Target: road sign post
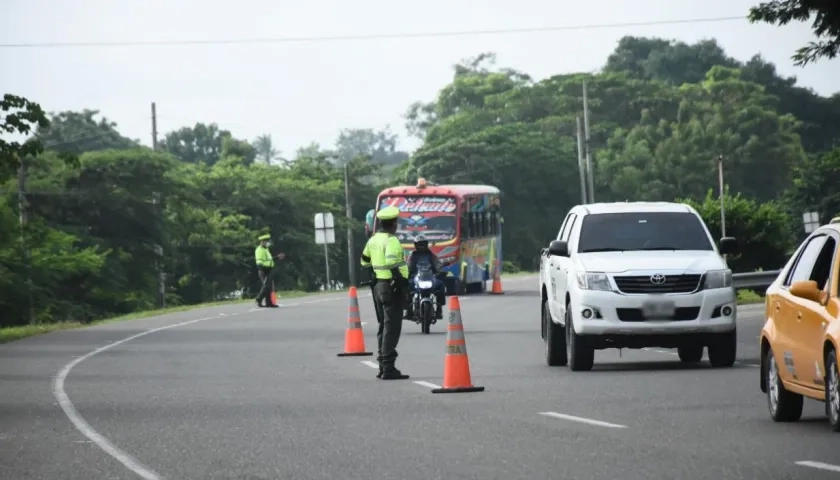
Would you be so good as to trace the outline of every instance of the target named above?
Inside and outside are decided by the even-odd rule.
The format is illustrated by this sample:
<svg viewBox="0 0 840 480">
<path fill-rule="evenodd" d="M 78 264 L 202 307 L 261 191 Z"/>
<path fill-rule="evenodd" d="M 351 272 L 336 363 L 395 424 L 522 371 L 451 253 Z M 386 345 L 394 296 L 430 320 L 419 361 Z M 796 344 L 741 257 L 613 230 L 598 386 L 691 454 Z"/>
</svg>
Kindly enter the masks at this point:
<svg viewBox="0 0 840 480">
<path fill-rule="evenodd" d="M 326 281 L 325 290 L 330 289 L 330 275 L 328 251 L 328 244 L 335 244 L 335 228 L 333 214 L 328 212 L 326 213 L 317 213 L 314 218 L 315 234 L 315 243 L 324 245 L 325 264 L 326 272 Z"/>
</svg>

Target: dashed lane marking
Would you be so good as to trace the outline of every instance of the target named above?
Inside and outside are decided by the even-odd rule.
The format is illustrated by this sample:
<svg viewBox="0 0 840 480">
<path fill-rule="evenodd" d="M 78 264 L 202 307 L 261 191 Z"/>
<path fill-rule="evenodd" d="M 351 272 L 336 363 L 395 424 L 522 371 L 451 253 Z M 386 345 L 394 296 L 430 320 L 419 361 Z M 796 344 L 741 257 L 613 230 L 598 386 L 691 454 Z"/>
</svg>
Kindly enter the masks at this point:
<svg viewBox="0 0 840 480">
<path fill-rule="evenodd" d="M 550 412 L 539 412 L 539 415 L 576 422 L 609 428 L 627 428 L 627 426 L 588 418 L 569 415 L 548 411 Z"/>
<path fill-rule="evenodd" d="M 373 369 L 378 369 L 379 367 L 377 363 L 372 361 L 366 360 L 359 362 L 362 364 Z"/>
<path fill-rule="evenodd" d="M 413 381 L 415 384 L 426 387 L 432 389 L 438 389 L 443 388 L 439 385 L 433 383 L 419 380 L 416 381 Z"/>
<path fill-rule="evenodd" d="M 800 466 L 813 468 L 828 471 L 836 472 L 840 472 L 840 466 L 821 462 L 811 461 L 798 461 L 794 463 Z"/>
</svg>

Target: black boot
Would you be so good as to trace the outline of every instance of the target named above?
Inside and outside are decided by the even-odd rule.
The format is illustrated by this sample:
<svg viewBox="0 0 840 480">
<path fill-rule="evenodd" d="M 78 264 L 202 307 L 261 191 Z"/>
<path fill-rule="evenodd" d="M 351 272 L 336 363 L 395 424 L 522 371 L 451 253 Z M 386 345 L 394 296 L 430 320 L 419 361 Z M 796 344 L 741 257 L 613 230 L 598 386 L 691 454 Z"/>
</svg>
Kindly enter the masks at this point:
<svg viewBox="0 0 840 480">
<path fill-rule="evenodd" d="M 387 368 L 387 366 L 383 371 L 381 376 L 379 377 L 383 380 L 399 380 L 408 379 L 409 375 L 404 374 L 394 367 Z"/>
<path fill-rule="evenodd" d="M 255 299 L 255 300 L 257 307 L 262 308 L 264 307 L 261 299 Z"/>
<path fill-rule="evenodd" d="M 437 305 L 436 310 L 435 318 L 437 319 L 441 319 L 443 318 L 442 307 L 441 305 Z"/>
</svg>

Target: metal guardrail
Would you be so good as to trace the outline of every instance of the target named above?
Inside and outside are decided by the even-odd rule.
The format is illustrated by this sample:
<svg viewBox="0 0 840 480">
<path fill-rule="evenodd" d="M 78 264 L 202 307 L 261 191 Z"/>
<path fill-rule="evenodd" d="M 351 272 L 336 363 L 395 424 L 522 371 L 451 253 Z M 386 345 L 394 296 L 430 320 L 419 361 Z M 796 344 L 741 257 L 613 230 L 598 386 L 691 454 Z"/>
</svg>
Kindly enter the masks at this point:
<svg viewBox="0 0 840 480">
<path fill-rule="evenodd" d="M 733 286 L 737 289 L 766 289 L 778 276 L 781 270 L 774 270 L 772 271 L 766 271 L 739 273 L 733 273 Z"/>
</svg>

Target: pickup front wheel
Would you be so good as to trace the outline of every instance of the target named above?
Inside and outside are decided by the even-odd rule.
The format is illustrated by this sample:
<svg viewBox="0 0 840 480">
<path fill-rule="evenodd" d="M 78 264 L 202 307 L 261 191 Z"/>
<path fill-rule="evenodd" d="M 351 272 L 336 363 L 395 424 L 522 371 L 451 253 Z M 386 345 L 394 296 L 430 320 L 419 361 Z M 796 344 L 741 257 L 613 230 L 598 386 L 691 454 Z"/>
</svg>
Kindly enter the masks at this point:
<svg viewBox="0 0 840 480">
<path fill-rule="evenodd" d="M 572 371 L 588 371 L 592 369 L 594 365 L 594 349 L 588 346 L 582 338 L 575 332 L 571 314 L 571 304 L 566 304 L 565 329 L 567 333 L 567 341 L 569 352 L 569 366 Z"/>
<path fill-rule="evenodd" d="M 563 366 L 567 365 L 566 341 L 564 328 L 556 324 L 552 321 L 550 312 L 547 304 L 547 300 L 542 300 L 542 316 L 543 328 L 545 332 L 544 338 L 545 346 L 545 359 L 548 366 Z"/>
</svg>

